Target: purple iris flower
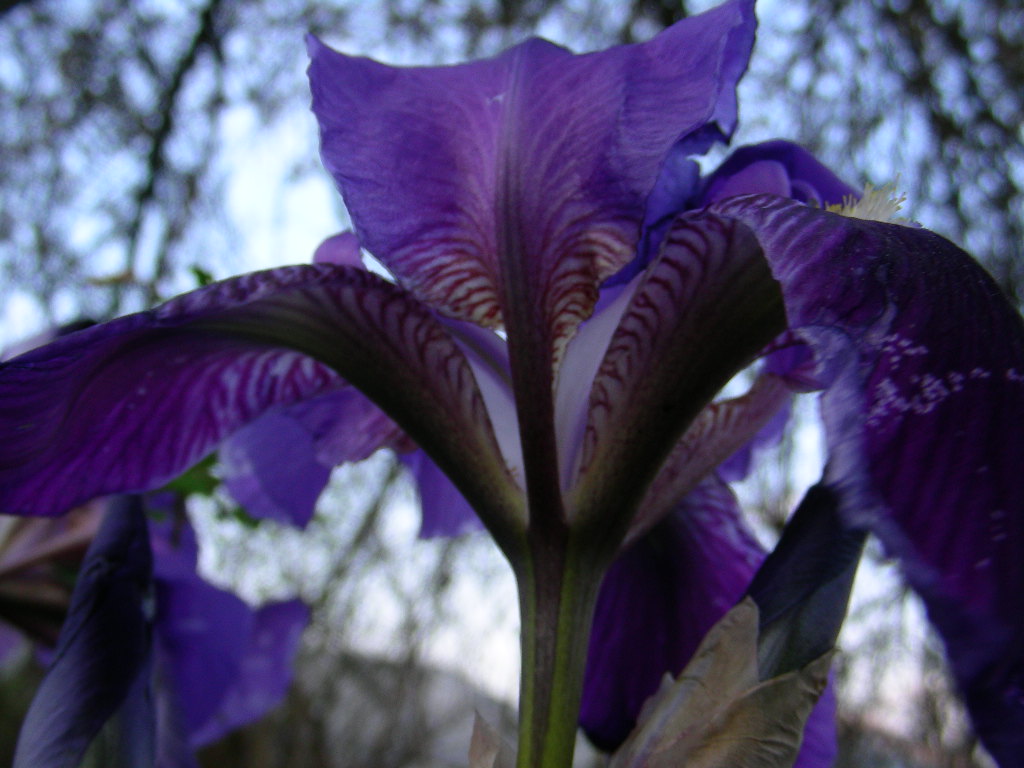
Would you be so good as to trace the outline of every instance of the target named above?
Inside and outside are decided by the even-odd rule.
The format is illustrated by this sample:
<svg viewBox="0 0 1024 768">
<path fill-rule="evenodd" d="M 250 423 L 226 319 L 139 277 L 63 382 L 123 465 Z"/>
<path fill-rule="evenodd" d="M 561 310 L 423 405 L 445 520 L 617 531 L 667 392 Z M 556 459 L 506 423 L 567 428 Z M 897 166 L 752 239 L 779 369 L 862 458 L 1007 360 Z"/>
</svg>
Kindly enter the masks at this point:
<svg viewBox="0 0 1024 768">
<path fill-rule="evenodd" d="M 254 611 L 234 595 L 214 587 L 197 575 L 195 538 L 188 523 L 180 516 L 169 516 L 149 526 L 140 498 L 117 497 L 76 512 L 74 532 L 88 529 L 94 537 L 83 559 L 79 553 L 79 574 L 49 668 L 21 728 L 15 767 L 50 768 L 78 765 L 91 742 L 108 721 L 116 724 L 115 764 L 167 768 L 195 765 L 194 750 L 265 714 L 283 698 L 291 679 L 291 668 L 301 632 L 308 620 L 308 609 L 298 600 L 275 603 Z M 40 538 L 35 549 L 43 553 L 65 543 L 69 532 L 61 530 L 50 540 Z M 37 519 L 24 522 L 45 525 L 55 521 Z"/>
<path fill-rule="evenodd" d="M 733 0 L 642 43 L 579 56 L 541 40 L 528 41 L 492 59 L 448 67 L 401 69 L 339 54 L 312 39 L 310 77 L 325 163 L 346 201 L 359 242 L 392 272 L 392 282 L 359 267 L 351 238 L 329 245 L 319 263 L 240 276 L 57 341 L 0 367 L 0 510 L 18 514 L 58 514 L 89 497 L 157 487 L 260 418 L 275 420 L 235 444 L 236 493 L 255 499 L 293 473 L 277 473 L 265 435 L 283 434 L 289 467 L 325 467 L 383 444 L 422 451 L 419 466 L 444 475 L 496 539 L 517 571 L 524 611 L 524 653 L 553 688 L 524 679 L 525 730 L 544 742 L 521 742 L 520 764 L 565 739 L 545 726 L 582 707 L 584 725 L 597 741 L 613 747 L 631 726 L 654 666 L 678 667 L 702 630 L 746 591 L 762 609 L 760 660 L 776 672 L 804 665 L 833 642 L 865 531 L 878 534 L 929 608 L 980 736 L 1002 766 L 1018 765 L 1024 736 L 1024 491 L 1016 475 L 1024 452 L 1024 327 L 987 274 L 962 251 L 930 231 L 898 223 L 858 219 L 822 208 L 853 191 L 796 146 L 779 142 L 742 150 L 704 179 L 691 156 L 730 138 L 736 123 L 735 87 L 746 66 L 755 27 L 752 0 Z M 827 469 L 764 564 L 716 481 L 716 468 L 741 466 L 751 444 L 776 427 L 793 390 L 819 389 L 829 452 Z M 763 355 L 767 360 L 747 395 L 714 403 L 715 394 L 738 372 Z M 302 522 L 312 493 L 296 504 L 279 494 L 267 512 Z M 824 763 L 829 749 L 811 736 L 805 749 L 807 765 Z M 582 675 L 591 615 L 596 615 L 587 684 Z"/>
</svg>

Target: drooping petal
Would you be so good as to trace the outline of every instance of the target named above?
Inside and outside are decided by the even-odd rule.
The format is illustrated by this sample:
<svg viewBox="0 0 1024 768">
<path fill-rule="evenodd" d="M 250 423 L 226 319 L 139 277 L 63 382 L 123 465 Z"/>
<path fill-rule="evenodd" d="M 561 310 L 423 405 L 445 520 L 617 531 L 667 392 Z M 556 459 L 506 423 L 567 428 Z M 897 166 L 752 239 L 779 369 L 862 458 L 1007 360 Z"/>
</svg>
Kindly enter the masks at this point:
<svg viewBox="0 0 1024 768">
<path fill-rule="evenodd" d="M 314 39 L 310 41 L 312 105 L 320 124 L 324 160 L 341 190 L 363 244 L 419 296 L 457 317 L 493 326 L 511 309 L 499 283 L 509 278 L 501 259 L 525 262 L 516 273 L 530 284 L 516 287 L 515 296 L 526 305 L 535 297 L 521 295 L 521 287 L 538 294 L 533 316 L 559 337 L 590 312 L 599 279 L 630 258 L 645 204 L 664 159 L 673 144 L 713 124 L 722 135 L 730 134 L 735 123 L 735 84 L 745 67 L 753 37 L 754 19 L 750 0 L 735 0 L 704 15 L 682 22 L 646 43 L 580 56 L 543 41 L 531 40 L 492 59 L 449 67 L 395 68 L 335 53 Z"/>
<path fill-rule="evenodd" d="M 702 226 L 678 223 L 668 235 L 660 258 L 647 270 L 613 336 L 591 390 L 587 428 L 583 437 L 577 483 L 570 497 L 571 507 L 602 521 L 628 522 L 649 482 L 687 428 L 721 388 L 785 327 L 781 295 L 757 244 L 744 227 L 733 224 Z"/>
<path fill-rule="evenodd" d="M 233 594 L 212 586 L 196 573 L 198 551 L 195 532 L 186 520 L 169 515 L 151 524 L 156 586 L 156 687 L 163 689 L 159 703 L 162 738 L 199 747 L 228 731 L 263 715 L 282 698 L 290 682 L 292 665 L 300 634 L 308 621 L 308 609 L 298 600 L 274 603 L 255 611 Z"/>
<path fill-rule="evenodd" d="M 458 490 L 430 458 L 422 450 L 399 455 L 400 460 L 413 474 L 420 497 L 421 519 L 420 538 L 427 538 L 456 536 L 482 528 L 480 520 Z"/>
<path fill-rule="evenodd" d="M 1019 480 L 1024 454 L 1024 332 L 1021 320 L 981 268 L 954 245 L 927 230 L 842 217 L 777 198 L 749 197 L 725 201 L 710 210 L 741 220 L 755 232 L 783 288 L 790 324 L 815 351 L 820 377 L 831 385 L 821 401 L 831 459 L 825 479 L 842 497 L 840 509 L 849 524 L 870 527 L 903 562 L 907 577 L 923 598 L 942 636 L 981 740 L 1003 765 L 1016 765 L 1024 751 L 1024 486 Z"/>
<path fill-rule="evenodd" d="M 309 610 L 301 601 L 292 600 L 266 605 L 255 612 L 250 633 L 246 636 L 236 638 L 237 645 L 236 652 L 240 657 L 236 675 L 224 694 L 216 711 L 198 730 L 191 733 L 191 742 L 195 747 L 211 743 L 230 731 L 254 721 L 265 715 L 282 701 L 292 681 L 292 670 L 302 633 L 309 619 Z"/>
<path fill-rule="evenodd" d="M 403 291 L 360 269 L 324 265 L 273 270 L 237 278 L 185 295 L 155 310 L 123 318 L 74 334 L 0 366 L 0 422 L 9 438 L 0 447 L 0 504 L 6 513 L 57 514 L 79 501 L 106 492 L 151 487 L 167 480 L 205 455 L 224 437 L 267 410 L 337 388 L 340 380 L 329 364 L 370 395 L 449 471 L 482 509 L 503 509 L 510 520 L 514 486 L 501 461 L 473 375 L 459 349 L 427 309 Z"/>
<path fill-rule="evenodd" d="M 594 743 L 610 752 L 628 736 L 645 701 L 656 691 L 664 674 L 678 675 L 710 627 L 730 609 L 744 593 L 764 554 L 742 521 L 732 492 L 721 482 L 711 477 L 656 527 L 619 556 L 607 572 L 596 607 L 591 636 L 580 723 Z"/>
<path fill-rule="evenodd" d="M 678 675 L 711 627 L 733 607 L 746 590 L 765 554 L 742 520 L 733 492 L 717 478 L 711 476 L 683 501 L 674 512 L 623 553 L 606 574 L 597 606 L 591 638 L 580 723 L 593 742 L 606 751 L 615 750 L 632 730 L 645 702 L 658 688 L 664 674 Z M 824 768 L 832 763 L 836 750 L 834 693 L 828 689 L 809 719 L 797 767 L 802 768 Z"/>
<path fill-rule="evenodd" d="M 151 617 L 146 612 L 151 599 L 152 564 L 145 518 L 136 498 L 115 500 L 86 555 L 75 587 L 70 610 L 58 644 L 55 658 L 36 694 L 23 723 L 14 760 L 14 768 L 75 768 L 101 727 L 117 711 L 140 675 L 149 667 Z"/>
<path fill-rule="evenodd" d="M 330 468 L 316 460 L 310 433 L 285 413 L 275 411 L 264 415 L 235 433 L 222 445 L 219 456 L 225 489 L 252 516 L 304 527 L 313 516 L 316 503 L 330 476 Z"/>
<path fill-rule="evenodd" d="M 193 574 L 190 580 L 160 580 L 157 585 L 157 651 L 167 671 L 167 681 L 177 689 L 186 733 L 196 734 L 217 712 L 227 692 L 240 673 L 241 653 L 252 630 L 253 614 L 243 601 L 234 595 L 214 587 Z"/>
</svg>

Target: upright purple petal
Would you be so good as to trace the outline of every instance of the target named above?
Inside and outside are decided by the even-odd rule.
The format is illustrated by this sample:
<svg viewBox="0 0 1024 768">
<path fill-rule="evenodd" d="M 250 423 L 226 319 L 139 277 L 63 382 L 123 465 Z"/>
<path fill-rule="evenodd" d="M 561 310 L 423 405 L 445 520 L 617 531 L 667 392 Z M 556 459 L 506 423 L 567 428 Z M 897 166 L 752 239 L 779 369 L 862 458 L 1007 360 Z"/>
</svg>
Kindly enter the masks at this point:
<svg viewBox="0 0 1024 768">
<path fill-rule="evenodd" d="M 706 179 L 700 205 L 738 195 L 767 193 L 790 198 L 820 207 L 842 203 L 845 199 L 860 197 L 859 192 L 845 183 L 804 148 L 787 141 L 776 140 L 738 148 Z"/>
<path fill-rule="evenodd" d="M 825 480 L 842 495 L 841 511 L 849 524 L 869 526 L 903 562 L 907 577 L 923 598 L 942 636 L 981 740 L 1003 766 L 1019 765 L 1024 748 L 1024 489 L 1019 471 L 1024 461 L 1024 324 L 983 270 L 955 245 L 924 229 L 845 218 L 774 197 L 749 197 L 725 201 L 710 210 L 742 221 L 753 229 L 784 290 L 790 324 L 814 349 L 821 377 L 831 385 L 821 400 L 831 458 Z"/>
<path fill-rule="evenodd" d="M 136 500 L 122 499 L 114 503 L 88 551 L 77 580 L 68 617 L 60 637 L 55 658 L 35 696 L 21 728 L 14 763 L 15 768 L 75 768 L 98 731 L 119 708 L 138 678 L 147 668 L 151 650 L 149 605 L 152 564 L 145 518 Z"/>
<path fill-rule="evenodd" d="M 553 330 L 552 343 L 587 315 L 596 297 L 596 281 L 630 259 L 647 198 L 671 146 L 712 124 L 725 136 L 735 124 L 735 85 L 746 65 L 755 27 L 751 1 L 735 0 L 703 15 L 680 23 L 647 43 L 579 56 L 544 41 L 530 40 L 492 59 L 448 67 L 400 69 L 337 54 L 315 40 L 310 40 L 312 105 L 320 124 L 324 160 L 341 190 L 363 244 L 418 295 L 455 316 L 492 326 L 513 310 L 528 305 L 540 327 Z M 527 280 L 504 295 L 502 283 Z M 509 306 L 513 293 L 522 304 Z"/>
</svg>

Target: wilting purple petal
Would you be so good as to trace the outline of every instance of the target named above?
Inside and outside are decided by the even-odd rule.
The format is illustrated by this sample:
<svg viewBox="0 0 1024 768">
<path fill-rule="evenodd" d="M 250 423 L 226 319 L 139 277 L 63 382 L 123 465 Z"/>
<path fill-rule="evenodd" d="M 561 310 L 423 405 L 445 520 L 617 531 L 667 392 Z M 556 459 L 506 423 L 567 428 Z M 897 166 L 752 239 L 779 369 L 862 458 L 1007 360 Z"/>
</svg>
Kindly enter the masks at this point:
<svg viewBox="0 0 1024 768">
<path fill-rule="evenodd" d="M 743 524 L 732 492 L 721 482 L 710 478 L 654 529 L 619 556 L 606 574 L 596 608 L 590 643 L 580 723 L 594 743 L 610 752 L 627 737 L 646 699 L 653 694 L 665 673 L 679 674 L 710 627 L 730 609 L 743 594 L 764 553 Z"/>
<path fill-rule="evenodd" d="M 302 633 L 309 619 L 309 610 L 300 600 L 268 604 L 255 612 L 250 633 L 246 637 L 240 634 L 236 639 L 238 646 L 235 652 L 239 657 L 238 671 L 232 683 L 225 692 L 215 713 L 196 731 L 191 734 L 191 743 L 195 746 L 211 743 L 230 731 L 262 717 L 283 700 L 292 680 L 292 670 Z"/>
<path fill-rule="evenodd" d="M 588 314 L 596 295 L 596 281 L 630 258 L 647 197 L 671 146 L 714 122 L 723 134 L 731 133 L 735 120 L 735 84 L 744 68 L 753 37 L 752 2 L 733 2 L 674 26 L 649 42 L 581 56 L 540 40 L 529 41 L 489 60 L 442 68 L 395 68 L 337 54 L 315 40 L 310 40 L 312 105 L 320 123 L 324 161 L 341 189 L 362 243 L 418 295 L 455 316 L 493 325 L 511 310 L 528 311 L 554 342 Z M 511 308 L 502 285 L 509 290 L 522 304 Z"/>
<path fill-rule="evenodd" d="M 481 522 L 459 491 L 422 450 L 399 455 L 404 465 L 413 473 L 419 493 L 421 505 L 421 520 L 420 537 L 425 538 L 457 536 L 481 528 Z"/>
<path fill-rule="evenodd" d="M 503 466 L 475 381 L 462 353 L 430 312 L 409 295 L 364 270 L 324 265 L 286 268 L 240 277 L 187 294 L 153 311 L 133 315 L 68 336 L 0 366 L 0 423 L 9 437 L 0 446 L 0 505 L 5 511 L 26 514 L 58 514 L 79 501 L 101 493 L 151 487 L 165 481 L 209 452 L 220 440 L 270 408 L 294 402 L 337 387 L 340 381 L 332 370 L 295 350 L 314 355 L 342 372 L 402 422 L 404 428 L 454 476 L 480 509 L 491 509 L 511 520 L 517 490 Z"/>
<path fill-rule="evenodd" d="M 752 228 L 783 287 L 790 323 L 815 350 L 821 374 L 831 385 L 821 400 L 831 461 L 826 479 L 842 496 L 841 512 L 851 525 L 868 525 L 903 562 L 907 577 L 920 594 L 945 641 L 952 665 L 982 742 L 1003 765 L 1017 765 L 1024 748 L 1024 489 L 1019 471 L 1024 461 L 1024 326 L 985 271 L 951 243 L 923 229 L 846 218 L 776 198 L 749 197 L 725 201 L 710 210 L 739 219 Z"/>
<path fill-rule="evenodd" d="M 590 393 L 588 424 L 583 439 L 579 478 L 571 505 L 606 520 L 632 514 L 645 488 L 682 435 L 723 385 L 786 327 L 779 290 L 750 234 L 737 224 L 702 227 L 674 227 L 667 237 L 662 256 L 646 271 L 610 343 Z"/>
<path fill-rule="evenodd" d="M 123 498 L 112 505 L 84 560 L 53 663 L 37 691 L 21 729 L 14 762 L 15 768 L 74 768 L 101 727 L 119 707 L 140 674 L 146 669 L 150 651 L 150 619 L 146 607 L 150 602 L 151 559 L 145 518 L 137 502 Z"/>
<path fill-rule="evenodd" d="M 859 198 L 859 192 L 845 183 L 804 148 L 787 141 L 776 140 L 738 148 L 706 180 L 701 205 L 738 195 L 767 193 L 791 198 L 820 207 L 841 203 L 847 198 Z"/>
</svg>

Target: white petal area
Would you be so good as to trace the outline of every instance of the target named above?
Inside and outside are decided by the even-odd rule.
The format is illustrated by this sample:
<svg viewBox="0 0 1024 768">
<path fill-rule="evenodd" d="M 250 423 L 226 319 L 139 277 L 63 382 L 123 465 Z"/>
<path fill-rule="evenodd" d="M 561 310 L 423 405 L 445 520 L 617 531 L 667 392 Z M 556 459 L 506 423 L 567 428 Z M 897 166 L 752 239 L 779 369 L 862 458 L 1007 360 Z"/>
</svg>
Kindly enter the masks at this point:
<svg viewBox="0 0 1024 768">
<path fill-rule="evenodd" d="M 568 345 L 555 383 L 555 428 L 559 453 L 561 486 L 563 491 L 569 488 L 578 474 L 592 386 L 595 376 L 604 357 L 611 339 L 642 277 L 642 273 L 628 283 L 603 290 L 592 317 L 580 326 Z"/>
<path fill-rule="evenodd" d="M 440 323 L 445 326 L 466 357 L 475 378 L 492 426 L 498 445 L 508 469 L 514 480 L 525 490 L 525 468 L 515 401 L 512 389 L 507 343 L 498 333 L 472 323 L 439 316 Z"/>
</svg>

